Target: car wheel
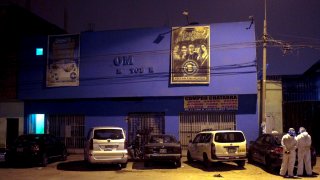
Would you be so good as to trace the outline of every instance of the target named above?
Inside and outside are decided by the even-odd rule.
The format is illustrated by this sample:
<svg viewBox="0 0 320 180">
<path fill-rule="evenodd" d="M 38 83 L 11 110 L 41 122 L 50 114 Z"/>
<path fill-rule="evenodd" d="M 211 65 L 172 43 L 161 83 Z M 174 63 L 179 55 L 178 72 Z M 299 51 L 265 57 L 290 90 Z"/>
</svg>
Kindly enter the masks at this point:
<svg viewBox="0 0 320 180">
<path fill-rule="evenodd" d="M 150 163 L 146 161 L 144 163 L 144 167 L 149 167 L 150 165 Z"/>
<path fill-rule="evenodd" d="M 175 165 L 177 166 L 175 167 L 181 167 L 181 159 L 177 161 L 176 161 Z"/>
<path fill-rule="evenodd" d="M 13 166 L 14 162 L 13 164 L 13 160 L 6 155 L 5 158 L 5 164 L 10 167 Z"/>
<path fill-rule="evenodd" d="M 86 168 L 92 168 L 93 165 L 88 161 L 85 161 L 84 164 Z"/>
<path fill-rule="evenodd" d="M 209 168 L 211 166 L 211 162 L 209 160 L 207 156 L 207 154 L 203 154 L 203 163 L 206 168 Z"/>
<path fill-rule="evenodd" d="M 48 158 L 46 154 L 44 153 L 42 156 L 41 162 L 41 166 L 44 167 L 46 167 L 48 163 Z"/>
<path fill-rule="evenodd" d="M 253 164 L 254 163 L 251 153 L 248 153 L 248 163 Z"/>
<path fill-rule="evenodd" d="M 127 163 L 121 163 L 120 166 L 122 168 L 126 168 L 127 167 Z"/>
<path fill-rule="evenodd" d="M 245 165 L 245 160 L 240 160 L 242 161 L 237 161 L 236 164 L 240 167 L 244 167 Z"/>
<path fill-rule="evenodd" d="M 193 160 L 189 151 L 187 153 L 187 159 L 190 164 Z"/>
<path fill-rule="evenodd" d="M 67 151 L 68 150 L 64 149 L 61 156 L 61 161 L 66 161 L 67 159 L 67 157 L 68 153 L 67 155 Z"/>
<path fill-rule="evenodd" d="M 271 159 L 270 158 L 266 156 L 265 159 L 265 164 L 267 169 L 271 171 L 274 171 L 274 167 L 272 166 Z"/>
</svg>

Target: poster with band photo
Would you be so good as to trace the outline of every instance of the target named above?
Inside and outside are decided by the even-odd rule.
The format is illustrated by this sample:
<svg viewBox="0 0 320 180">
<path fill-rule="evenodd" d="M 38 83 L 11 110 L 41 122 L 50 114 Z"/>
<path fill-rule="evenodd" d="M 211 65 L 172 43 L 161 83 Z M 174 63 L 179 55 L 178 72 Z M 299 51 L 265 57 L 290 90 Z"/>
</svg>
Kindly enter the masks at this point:
<svg viewBox="0 0 320 180">
<path fill-rule="evenodd" d="M 74 35 L 53 35 L 48 37 L 48 47 L 47 68 L 46 83 L 47 87 L 71 86 L 79 86 L 79 72 L 80 50 L 80 34 Z"/>
<path fill-rule="evenodd" d="M 210 82 L 210 26 L 189 26 L 185 27 L 172 27 L 171 44 L 171 84 L 209 84 Z"/>
</svg>

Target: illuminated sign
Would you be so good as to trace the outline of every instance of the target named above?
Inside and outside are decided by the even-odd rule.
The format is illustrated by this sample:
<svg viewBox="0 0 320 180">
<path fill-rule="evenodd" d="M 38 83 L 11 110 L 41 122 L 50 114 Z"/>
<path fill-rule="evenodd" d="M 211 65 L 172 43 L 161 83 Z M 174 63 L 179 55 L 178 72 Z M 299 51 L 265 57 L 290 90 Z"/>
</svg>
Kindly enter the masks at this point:
<svg viewBox="0 0 320 180">
<path fill-rule="evenodd" d="M 36 56 L 42 56 L 43 54 L 43 48 L 36 48 Z"/>
</svg>

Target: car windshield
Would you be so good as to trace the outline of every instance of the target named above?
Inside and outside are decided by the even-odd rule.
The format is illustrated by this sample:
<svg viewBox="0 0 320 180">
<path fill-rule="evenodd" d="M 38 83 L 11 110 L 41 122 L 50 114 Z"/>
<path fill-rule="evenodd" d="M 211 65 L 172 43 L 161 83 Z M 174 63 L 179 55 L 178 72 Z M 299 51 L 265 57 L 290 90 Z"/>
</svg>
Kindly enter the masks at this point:
<svg viewBox="0 0 320 180">
<path fill-rule="evenodd" d="M 174 137 L 170 136 L 166 136 L 160 135 L 162 136 L 153 136 L 151 137 L 149 142 L 152 143 L 176 143 L 176 139 Z"/>
<path fill-rule="evenodd" d="M 224 143 L 225 142 L 241 142 L 245 141 L 245 139 L 242 133 L 240 132 L 218 132 L 220 133 L 216 133 L 215 137 L 215 141 L 218 142 Z"/>
<path fill-rule="evenodd" d="M 94 132 L 94 139 L 121 139 L 125 138 L 123 136 L 122 130 L 120 129 L 96 129 Z"/>
</svg>

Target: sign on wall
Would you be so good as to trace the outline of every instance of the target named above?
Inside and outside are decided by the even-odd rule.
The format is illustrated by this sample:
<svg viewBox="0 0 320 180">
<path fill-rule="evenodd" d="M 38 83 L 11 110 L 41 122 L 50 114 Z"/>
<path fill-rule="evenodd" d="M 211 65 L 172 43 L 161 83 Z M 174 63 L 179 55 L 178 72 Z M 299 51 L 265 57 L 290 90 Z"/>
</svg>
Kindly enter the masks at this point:
<svg viewBox="0 0 320 180">
<path fill-rule="evenodd" d="M 184 109 L 187 111 L 215 111 L 234 110 L 238 110 L 238 96 L 236 95 L 223 95 L 219 96 L 188 96 L 184 97 Z"/>
<path fill-rule="evenodd" d="M 171 48 L 171 84 L 209 84 L 210 80 L 210 26 L 190 26 L 186 27 L 173 27 L 172 31 Z"/>
<path fill-rule="evenodd" d="M 80 35 L 53 35 L 48 37 L 48 49 L 46 79 L 46 83 L 47 87 L 70 86 L 79 86 L 79 72 L 80 50 Z"/>
</svg>

